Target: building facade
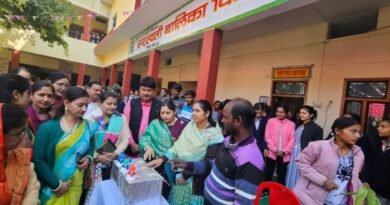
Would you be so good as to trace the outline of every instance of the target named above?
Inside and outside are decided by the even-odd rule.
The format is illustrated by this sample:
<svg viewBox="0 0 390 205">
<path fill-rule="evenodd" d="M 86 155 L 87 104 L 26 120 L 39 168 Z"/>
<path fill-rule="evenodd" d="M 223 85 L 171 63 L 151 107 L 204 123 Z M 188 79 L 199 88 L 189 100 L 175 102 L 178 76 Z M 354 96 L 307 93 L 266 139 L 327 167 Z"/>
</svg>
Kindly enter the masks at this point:
<svg viewBox="0 0 390 205">
<path fill-rule="evenodd" d="M 123 94 L 127 95 L 130 89 L 137 89 L 137 82 L 141 76 L 152 75 L 158 79 L 159 87 L 169 87 L 175 82 L 181 82 L 185 89 L 197 90 L 199 98 L 206 98 L 210 100 L 222 100 L 239 96 L 254 102 L 261 100 L 273 104 L 287 104 L 295 111 L 303 104 L 313 105 L 319 112 L 318 123 L 328 131 L 334 119 L 344 113 L 350 112 L 359 116 L 365 129 L 372 127 L 373 122 L 390 109 L 390 43 L 390 8 L 390 4 L 381 0 L 344 1 L 330 0 L 278 1 L 255 1 L 262 8 L 257 11 L 238 13 L 230 19 L 229 13 L 215 14 L 226 9 L 244 10 L 253 1 L 205 0 L 200 1 L 174 0 L 168 4 L 163 0 L 118 0 L 82 1 L 71 1 L 75 7 L 84 17 L 74 23 L 66 39 L 69 44 L 69 53 L 67 57 L 60 47 L 51 48 L 37 38 L 35 44 L 21 41 L 0 51 L 0 71 L 5 72 L 14 65 L 25 65 L 36 69 L 36 73 L 47 73 L 53 70 L 61 70 L 72 75 L 73 83 L 82 84 L 89 80 L 100 80 L 109 86 L 117 82 L 123 85 Z M 176 36 L 168 35 L 171 31 L 166 29 L 170 23 L 179 19 L 184 12 L 187 16 L 187 25 L 176 31 Z M 199 26 L 194 19 L 203 15 L 200 11 L 205 3 L 209 12 L 214 11 L 215 16 L 208 17 L 204 13 L 204 26 Z M 97 41 L 89 35 L 82 35 L 91 32 L 104 36 Z M 1 38 L 10 38 L 10 34 L 2 30 Z M 200 16 L 188 17 L 193 11 L 198 11 Z M 151 34 L 156 33 L 155 39 Z M 216 24 L 209 23 L 215 20 Z"/>
</svg>

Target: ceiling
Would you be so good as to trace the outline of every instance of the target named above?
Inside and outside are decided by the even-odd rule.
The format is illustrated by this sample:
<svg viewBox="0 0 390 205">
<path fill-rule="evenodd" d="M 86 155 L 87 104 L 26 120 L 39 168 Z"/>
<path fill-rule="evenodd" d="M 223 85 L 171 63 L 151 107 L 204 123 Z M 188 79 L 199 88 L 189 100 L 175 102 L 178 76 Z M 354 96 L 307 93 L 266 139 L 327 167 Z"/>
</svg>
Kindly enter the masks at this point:
<svg viewBox="0 0 390 205">
<path fill-rule="evenodd" d="M 117 47 L 124 42 L 142 31 L 162 19 L 166 16 L 190 1 L 192 0 L 170 0 L 168 5 L 166 0 L 149 0 L 147 1 L 142 1 L 145 2 L 125 20 L 117 29 L 110 33 L 104 38 L 102 42 L 98 44 L 95 48 L 95 53 L 100 54 L 107 54 L 113 49 Z"/>
</svg>

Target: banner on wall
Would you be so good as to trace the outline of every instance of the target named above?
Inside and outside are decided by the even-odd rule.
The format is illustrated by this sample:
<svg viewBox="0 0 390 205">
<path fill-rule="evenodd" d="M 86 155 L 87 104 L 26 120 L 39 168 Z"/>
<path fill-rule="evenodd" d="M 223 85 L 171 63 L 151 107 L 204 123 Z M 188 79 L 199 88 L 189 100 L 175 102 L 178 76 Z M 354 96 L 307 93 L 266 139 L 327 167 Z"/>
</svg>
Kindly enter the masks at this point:
<svg viewBox="0 0 390 205">
<path fill-rule="evenodd" d="M 166 18 L 132 38 L 129 51 L 129 57 L 131 58 L 160 46 L 177 41 L 201 32 L 207 29 L 224 25 L 266 10 L 278 5 L 288 2 L 288 0 L 197 0 L 189 3 Z"/>
</svg>

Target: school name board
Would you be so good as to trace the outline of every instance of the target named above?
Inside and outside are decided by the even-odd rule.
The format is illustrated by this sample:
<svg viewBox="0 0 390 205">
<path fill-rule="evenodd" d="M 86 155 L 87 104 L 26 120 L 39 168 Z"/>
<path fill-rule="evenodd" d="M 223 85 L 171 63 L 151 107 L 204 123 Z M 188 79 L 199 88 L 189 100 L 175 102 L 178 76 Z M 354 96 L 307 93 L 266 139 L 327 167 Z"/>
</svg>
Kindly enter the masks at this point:
<svg viewBox="0 0 390 205">
<path fill-rule="evenodd" d="M 131 58 L 155 48 L 198 34 L 208 29 L 218 27 L 244 18 L 269 9 L 273 7 L 287 2 L 289 0 L 194 0 L 189 3 L 166 18 L 158 23 L 132 38 L 128 56 Z"/>
<path fill-rule="evenodd" d="M 310 78 L 311 74 L 311 65 L 310 67 L 306 67 L 288 68 L 274 68 L 273 71 L 273 77 L 274 79 L 287 78 Z"/>
</svg>

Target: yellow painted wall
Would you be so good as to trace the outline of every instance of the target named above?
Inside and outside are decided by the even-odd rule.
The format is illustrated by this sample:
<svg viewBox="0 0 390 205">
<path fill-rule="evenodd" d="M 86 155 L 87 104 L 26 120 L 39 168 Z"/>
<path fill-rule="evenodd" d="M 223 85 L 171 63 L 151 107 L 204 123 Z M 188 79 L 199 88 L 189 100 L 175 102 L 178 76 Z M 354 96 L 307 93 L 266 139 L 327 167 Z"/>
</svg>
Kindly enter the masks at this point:
<svg viewBox="0 0 390 205">
<path fill-rule="evenodd" d="M 92 43 L 72 38 L 65 36 L 64 39 L 68 42 L 69 46 L 69 54 L 67 57 L 62 47 L 57 46 L 49 47 L 47 43 L 42 41 L 36 33 L 34 36 L 35 41 L 34 45 L 31 41 L 29 42 L 25 42 L 25 44 L 22 44 L 21 49 L 22 51 L 39 55 L 46 56 L 52 58 L 60 59 L 69 61 L 77 63 L 82 63 L 90 65 L 99 67 L 103 64 L 104 58 L 103 56 L 99 56 L 94 54 L 93 50 L 96 45 Z"/>
<path fill-rule="evenodd" d="M 113 4 L 111 6 L 109 18 L 109 30 L 112 30 L 113 21 L 112 20 L 116 13 L 117 17 L 116 24 L 116 27 L 113 29 L 117 29 L 119 26 L 121 24 L 127 19 L 128 15 L 124 15 L 123 12 L 130 12 L 130 15 L 133 10 L 134 12 L 135 0 L 114 0 Z"/>
<path fill-rule="evenodd" d="M 90 80 L 93 81 L 100 81 L 101 73 L 102 70 L 100 68 L 92 66 L 87 66 L 87 68 L 85 74 L 86 75 L 90 76 Z M 74 64 L 72 72 L 77 74 L 78 72 L 79 74 L 79 64 Z M 84 84 L 86 84 L 89 82 L 84 82 Z"/>
<path fill-rule="evenodd" d="M 95 20 L 93 20 L 92 23 L 92 30 L 98 30 L 103 32 L 107 32 L 108 26 L 108 24 L 104 24 Z M 84 21 L 86 21 L 82 18 L 83 19 L 78 19 L 76 18 L 73 22 L 74 24 L 79 25 L 83 27 L 84 27 Z"/>
<path fill-rule="evenodd" d="M 8 49 L 4 49 L 0 48 L 0 74 L 5 73 L 7 73 L 8 72 L 9 62 L 11 58 L 11 53 Z"/>
<path fill-rule="evenodd" d="M 128 52 L 130 44 L 130 39 L 121 44 L 117 47 L 110 51 L 110 53 L 105 56 L 104 57 L 104 62 L 101 67 L 107 67 L 112 65 L 112 64 L 121 62 L 128 58 Z"/>
<path fill-rule="evenodd" d="M 41 67 L 49 69 L 58 70 L 59 68 L 59 60 L 51 58 L 48 58 L 43 56 L 35 55 L 28 53 L 22 52 L 20 58 L 20 63 L 23 64 L 27 64 L 29 65 Z"/>
<path fill-rule="evenodd" d="M 108 17 L 110 13 L 110 6 L 101 2 L 100 0 L 69 0 L 72 4 L 77 6 L 94 12 L 101 15 Z"/>
</svg>

